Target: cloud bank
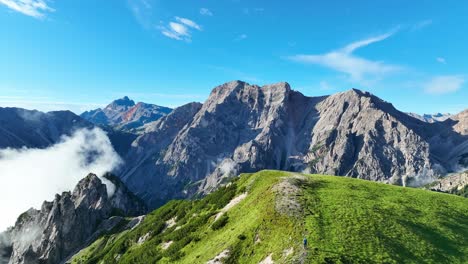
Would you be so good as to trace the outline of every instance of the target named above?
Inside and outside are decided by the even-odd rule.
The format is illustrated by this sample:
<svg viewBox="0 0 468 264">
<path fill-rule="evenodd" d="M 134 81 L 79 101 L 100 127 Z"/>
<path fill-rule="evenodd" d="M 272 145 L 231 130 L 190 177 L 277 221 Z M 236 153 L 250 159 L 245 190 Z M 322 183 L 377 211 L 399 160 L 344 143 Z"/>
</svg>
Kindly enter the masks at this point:
<svg viewBox="0 0 468 264">
<path fill-rule="evenodd" d="M 0 3 L 17 12 L 19 12 L 25 15 L 40 19 L 45 17 L 46 13 L 55 11 L 54 9 L 48 6 L 46 1 L 44 0 L 0 0 Z"/>
<path fill-rule="evenodd" d="M 39 209 L 43 201 L 53 199 L 56 193 L 72 190 L 79 180 L 83 178 L 90 172 L 101 175 L 117 167 L 122 161 L 113 148 L 107 136 L 102 130 L 96 128 L 91 130 L 87 129 L 79 130 L 69 137 L 63 137 L 60 142 L 46 149 L 0 149 L 0 179 L 1 183 L 0 192 L 0 206 L 2 213 L 0 220 L 0 232 L 13 225 L 20 214 L 32 207 Z M 108 192 L 112 192 L 112 185 L 108 185 Z"/>
</svg>

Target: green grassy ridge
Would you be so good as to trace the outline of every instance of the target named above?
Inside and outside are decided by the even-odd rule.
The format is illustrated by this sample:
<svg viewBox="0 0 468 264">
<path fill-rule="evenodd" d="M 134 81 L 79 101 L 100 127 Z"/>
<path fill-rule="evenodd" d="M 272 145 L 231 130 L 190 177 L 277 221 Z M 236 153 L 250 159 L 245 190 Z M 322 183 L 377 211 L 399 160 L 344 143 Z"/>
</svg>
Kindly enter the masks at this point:
<svg viewBox="0 0 468 264">
<path fill-rule="evenodd" d="M 295 263 L 303 261 L 307 263 L 468 263 L 468 200 L 457 196 L 342 177 L 313 175 L 304 175 L 303 179 L 292 178 L 292 173 L 277 171 L 262 171 L 254 174 L 243 174 L 231 184 L 201 199 L 193 201 L 173 201 L 154 211 L 134 230 L 104 235 L 73 258 L 72 263 L 206 263 L 224 250 L 229 249 L 230 255 L 223 263 L 258 263 L 271 254 L 275 263 Z M 302 212 L 294 217 L 277 212 L 275 206 L 278 196 L 273 187 L 286 179 L 293 180 L 294 184 L 300 187 L 301 193 L 295 198 L 302 206 Z M 247 197 L 225 214 L 227 221 L 220 226 L 214 221 L 216 213 L 234 198 L 244 192 L 248 193 Z M 165 230 L 165 221 L 177 216 L 176 225 Z M 148 232 L 151 237 L 141 245 L 136 242 Z M 309 245 L 307 250 L 302 249 L 302 237 L 308 237 Z M 174 241 L 166 250 L 162 249 L 161 244 L 170 241 Z M 294 253 L 286 256 L 285 251 L 292 248 Z"/>
</svg>

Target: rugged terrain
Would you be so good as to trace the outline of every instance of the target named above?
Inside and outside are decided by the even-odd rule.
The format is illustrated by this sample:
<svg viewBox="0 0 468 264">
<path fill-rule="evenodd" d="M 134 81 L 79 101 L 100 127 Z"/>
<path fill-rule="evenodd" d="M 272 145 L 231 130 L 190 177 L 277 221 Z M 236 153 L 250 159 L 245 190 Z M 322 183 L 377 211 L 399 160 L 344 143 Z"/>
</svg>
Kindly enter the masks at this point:
<svg viewBox="0 0 468 264">
<path fill-rule="evenodd" d="M 421 115 L 414 113 L 408 113 L 408 115 L 429 123 L 440 122 L 444 121 L 452 117 L 452 115 L 447 113 L 443 114 L 442 113 L 430 114 L 425 114 Z"/>
<path fill-rule="evenodd" d="M 57 194 L 54 200 L 50 202 L 44 202 L 40 209 L 30 209 L 19 216 L 15 226 L 11 228 L 1 235 L 4 245 L 0 245 L 4 261 L 9 259 L 9 264 L 55 264 L 64 262 L 75 252 L 95 240 L 101 233 L 111 230 L 117 226 L 128 225 L 125 216 L 137 216 L 146 213 L 146 207 L 142 201 L 130 192 L 117 177 L 107 174 L 100 179 L 95 174 L 90 174 L 78 183 L 73 192 L 65 192 L 60 195 Z M 134 219 L 133 225 L 137 224 L 139 219 Z"/>
<path fill-rule="evenodd" d="M 81 114 L 81 117 L 89 121 L 99 125 L 106 125 L 118 128 L 124 130 L 131 130 L 140 127 L 149 122 L 155 121 L 171 112 L 173 110 L 169 108 L 141 102 L 136 103 L 126 96 L 114 101 L 108 105 L 103 109 L 98 109 L 87 111 Z"/>
<path fill-rule="evenodd" d="M 228 178 L 241 172 L 253 172 L 263 169 L 277 169 L 300 172 L 305 171 L 325 174 L 346 176 L 401 185 L 420 186 L 431 182 L 439 177 L 467 166 L 468 138 L 465 130 L 467 119 L 461 114 L 443 122 L 427 123 L 397 110 L 390 104 L 369 93 L 353 89 L 345 92 L 323 97 L 308 97 L 291 89 L 288 83 L 279 83 L 262 87 L 239 81 L 234 81 L 216 87 L 203 105 L 194 103 L 180 107 L 152 124 L 133 143 L 125 159 L 127 163 L 118 174 L 131 189 L 146 200 L 152 208 L 170 199 L 190 197 L 197 193 L 208 193 Z"/>
<path fill-rule="evenodd" d="M 369 93 L 354 89 L 344 92 L 322 97 L 308 97 L 291 89 L 288 83 L 278 83 L 261 87 L 238 81 L 233 81 L 214 88 L 206 102 L 186 104 L 173 110 L 135 102 L 126 97 L 113 102 L 105 108 L 86 112 L 82 116 L 94 122 L 94 124 L 70 112 L 41 113 L 36 111 L 4 108 L 0 109 L 0 146 L 5 147 L 45 147 L 60 140 L 61 135 L 70 133 L 77 128 L 99 126 L 105 129 L 114 147 L 124 160 L 124 165 L 115 172 L 133 192 L 142 198 L 152 209 L 173 198 L 186 198 L 208 193 L 238 173 L 253 172 L 264 169 L 276 169 L 299 172 L 308 172 L 352 177 L 406 186 L 423 186 L 448 174 L 462 171 L 468 167 L 468 110 L 452 116 L 444 121 L 429 123 L 400 112 L 390 104 Z M 139 125 L 135 131 L 130 124 Z"/>
<path fill-rule="evenodd" d="M 453 173 L 449 175 L 437 180 L 432 183 L 425 186 L 424 185 L 425 189 L 441 192 L 449 193 L 459 195 L 468 198 L 468 171 L 464 171 L 466 172 Z"/>
<path fill-rule="evenodd" d="M 108 232 L 72 258 L 71 263 L 275 263 L 464 263 L 468 258 L 468 222 L 468 204 L 465 198 L 447 194 L 341 177 L 299 174 L 276 171 L 263 171 L 255 174 L 246 174 L 202 199 L 190 201 L 172 201 L 147 215 L 143 222 L 132 230 Z M 308 247 L 303 247 L 303 238 L 308 238 Z"/>
<path fill-rule="evenodd" d="M 17 108 L 0 108 L 0 149 L 9 147 L 14 148 L 28 147 L 43 148 L 58 142 L 63 135 L 69 135 L 76 129 L 85 127 L 90 128 L 94 125 L 86 121 L 69 111 L 58 111 L 45 113 L 33 110 L 28 110 Z"/>
</svg>

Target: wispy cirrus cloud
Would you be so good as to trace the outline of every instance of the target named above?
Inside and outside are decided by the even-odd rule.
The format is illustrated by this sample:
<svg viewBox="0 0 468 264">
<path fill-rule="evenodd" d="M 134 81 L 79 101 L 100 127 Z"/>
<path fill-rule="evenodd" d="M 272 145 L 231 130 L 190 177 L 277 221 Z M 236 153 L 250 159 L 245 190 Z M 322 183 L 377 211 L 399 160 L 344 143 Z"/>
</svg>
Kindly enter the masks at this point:
<svg viewBox="0 0 468 264">
<path fill-rule="evenodd" d="M 426 19 L 428 20 L 423 20 L 418 22 L 411 27 L 412 32 L 413 31 L 420 30 L 431 25 L 434 22 L 430 19 Z"/>
<path fill-rule="evenodd" d="M 313 55 L 301 54 L 288 57 L 289 60 L 309 64 L 316 64 L 348 75 L 352 81 L 360 82 L 364 82 L 366 78 L 380 78 L 384 75 L 394 72 L 400 71 L 403 67 L 396 65 L 388 64 L 381 61 L 376 61 L 357 56 L 358 55 L 352 54 L 358 49 L 365 47 L 374 43 L 380 42 L 390 37 L 396 33 L 398 28 L 384 34 L 354 42 L 340 49 L 323 54 Z"/>
<path fill-rule="evenodd" d="M 22 14 L 36 18 L 41 19 L 45 17 L 47 12 L 54 12 L 55 10 L 48 5 L 46 0 L 0 0 L 0 4 L 2 4 L 11 9 Z"/>
<path fill-rule="evenodd" d="M 458 75 L 445 75 L 441 76 L 438 76 L 434 77 L 430 80 L 424 85 L 424 89 L 426 93 L 438 95 L 456 92 L 457 91 L 462 88 L 462 87 L 465 82 L 466 81 L 464 76 Z"/>
<path fill-rule="evenodd" d="M 190 42 L 192 37 L 192 33 L 191 29 L 197 30 L 200 31 L 202 30 L 201 26 L 199 25 L 195 22 L 189 19 L 175 16 L 174 21 L 169 22 L 167 26 L 160 26 L 158 27 L 161 31 L 162 34 L 167 37 L 177 40 L 182 40 Z"/>
<path fill-rule="evenodd" d="M 206 16 L 213 16 L 213 13 L 207 8 L 201 8 L 200 10 L 200 14 Z"/>
<path fill-rule="evenodd" d="M 128 6 L 133 15 L 136 20 L 143 28 L 148 29 L 152 29 L 154 21 L 154 10 L 153 5 L 155 4 L 154 0 L 127 0 Z"/>
<path fill-rule="evenodd" d="M 436 61 L 442 64 L 447 64 L 446 59 L 442 57 L 438 57 L 437 56 Z"/>
</svg>

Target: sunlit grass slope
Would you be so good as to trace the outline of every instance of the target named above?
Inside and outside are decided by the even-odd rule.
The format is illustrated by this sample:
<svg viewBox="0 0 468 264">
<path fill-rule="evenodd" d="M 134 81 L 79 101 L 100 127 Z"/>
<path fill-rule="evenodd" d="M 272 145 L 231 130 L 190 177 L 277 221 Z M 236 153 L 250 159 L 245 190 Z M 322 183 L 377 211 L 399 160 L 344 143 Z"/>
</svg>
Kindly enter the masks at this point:
<svg viewBox="0 0 468 264">
<path fill-rule="evenodd" d="M 218 260 L 222 263 L 257 263 L 270 259 L 276 263 L 468 263 L 468 199 L 457 196 L 342 177 L 294 174 L 280 171 L 263 171 L 253 174 L 244 174 L 231 184 L 200 200 L 188 201 L 173 201 L 149 214 L 142 224 L 132 230 L 105 235 L 75 256 L 72 263 L 205 263 L 211 260 Z M 308 248 L 303 248 L 303 237 L 308 239 Z"/>
</svg>

